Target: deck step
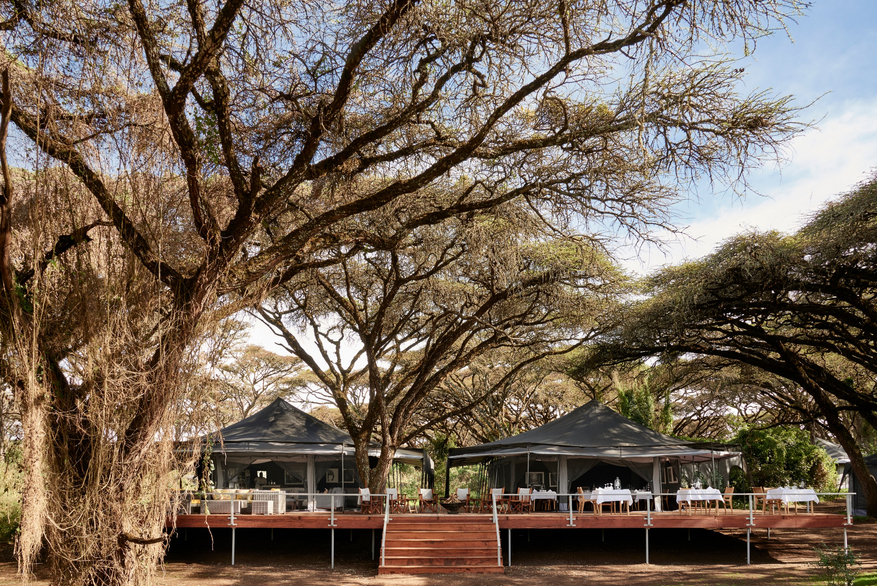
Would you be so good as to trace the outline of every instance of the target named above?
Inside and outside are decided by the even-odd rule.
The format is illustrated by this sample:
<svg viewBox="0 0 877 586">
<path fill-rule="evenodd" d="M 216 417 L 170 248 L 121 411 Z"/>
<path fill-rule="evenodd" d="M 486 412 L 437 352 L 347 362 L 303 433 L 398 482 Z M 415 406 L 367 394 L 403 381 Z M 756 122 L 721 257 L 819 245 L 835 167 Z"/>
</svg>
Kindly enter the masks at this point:
<svg viewBox="0 0 877 586">
<path fill-rule="evenodd" d="M 502 566 L 425 566 L 381 566 L 379 569 L 379 574 L 434 574 L 457 573 L 494 573 L 501 574 L 505 571 Z"/>
<path fill-rule="evenodd" d="M 445 515 L 416 518 L 407 517 L 391 519 L 387 526 L 379 574 L 491 573 L 503 573 L 503 567 L 498 558 L 499 550 L 496 527 L 490 518 L 480 518 L 450 517 Z"/>
</svg>

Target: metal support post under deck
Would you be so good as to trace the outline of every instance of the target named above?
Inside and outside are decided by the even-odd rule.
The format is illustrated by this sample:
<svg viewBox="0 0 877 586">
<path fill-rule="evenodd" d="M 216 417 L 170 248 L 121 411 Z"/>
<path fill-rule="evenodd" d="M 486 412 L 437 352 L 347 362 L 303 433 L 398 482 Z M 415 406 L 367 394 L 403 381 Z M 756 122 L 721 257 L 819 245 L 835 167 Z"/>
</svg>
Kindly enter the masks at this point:
<svg viewBox="0 0 877 586">
<path fill-rule="evenodd" d="M 747 565 L 751 565 L 750 554 L 750 542 L 751 528 L 747 528 Z"/>
<path fill-rule="evenodd" d="M 511 534 L 511 528 L 510 528 L 508 529 L 507 530 L 508 544 L 507 549 L 508 547 L 508 566 L 511 567 Z"/>
<path fill-rule="evenodd" d="M 374 560 L 375 558 L 375 531 L 376 530 L 372 529 L 371 534 L 371 559 Z"/>
<path fill-rule="evenodd" d="M 335 545 L 334 532 L 334 528 L 330 529 L 331 535 L 330 558 L 330 568 L 334 570 L 334 561 Z"/>
<path fill-rule="evenodd" d="M 648 566 L 649 562 L 649 529 L 647 526 L 645 529 L 645 546 L 646 560 L 645 562 Z"/>
<path fill-rule="evenodd" d="M 233 526 L 231 529 L 232 533 L 231 550 L 231 565 L 234 566 L 235 564 L 235 544 L 236 530 Z"/>
<path fill-rule="evenodd" d="M 849 552 L 848 542 L 847 533 L 847 528 L 845 525 L 844 530 L 844 550 L 845 552 Z"/>
</svg>

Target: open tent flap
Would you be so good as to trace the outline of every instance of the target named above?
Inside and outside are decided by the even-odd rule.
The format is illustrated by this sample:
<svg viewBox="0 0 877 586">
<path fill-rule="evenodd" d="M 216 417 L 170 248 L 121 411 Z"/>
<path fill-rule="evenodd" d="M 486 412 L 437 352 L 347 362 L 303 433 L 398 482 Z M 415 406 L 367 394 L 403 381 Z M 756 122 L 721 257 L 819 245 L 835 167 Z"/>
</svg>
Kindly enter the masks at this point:
<svg viewBox="0 0 877 586">
<path fill-rule="evenodd" d="M 742 454 L 727 452 L 714 453 L 710 460 L 689 460 L 685 458 L 681 459 L 679 464 L 680 472 L 680 479 L 692 485 L 697 478 L 715 488 L 723 489 L 730 484 L 730 472 L 735 467 L 740 468 L 741 472 L 745 470 Z"/>
</svg>

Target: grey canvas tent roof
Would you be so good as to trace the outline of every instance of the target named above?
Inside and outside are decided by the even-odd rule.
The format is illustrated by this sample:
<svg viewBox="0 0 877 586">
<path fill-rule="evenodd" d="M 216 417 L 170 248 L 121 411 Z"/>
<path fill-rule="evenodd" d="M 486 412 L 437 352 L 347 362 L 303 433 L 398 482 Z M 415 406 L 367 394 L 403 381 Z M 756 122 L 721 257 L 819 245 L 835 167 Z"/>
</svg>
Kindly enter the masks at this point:
<svg viewBox="0 0 877 586">
<path fill-rule="evenodd" d="M 816 444 L 824 449 L 836 464 L 845 464 L 850 462 L 849 456 L 841 446 L 821 438 L 816 438 Z"/>
<path fill-rule="evenodd" d="M 586 404 L 561 417 L 542 426 L 517 435 L 477 446 L 450 450 L 449 459 L 454 461 L 454 465 L 473 463 L 489 458 L 524 454 L 561 455 L 580 457 L 643 459 L 659 456 L 689 457 L 693 460 L 709 459 L 725 449 L 724 445 L 707 446 L 675 438 L 653 431 L 626 418 L 593 399 Z"/>
<path fill-rule="evenodd" d="M 228 454 L 243 454 L 264 456 L 297 454 L 328 455 L 339 455 L 343 449 L 345 455 L 354 455 L 353 442 L 350 435 L 302 411 L 282 399 L 278 398 L 262 410 L 240 421 L 211 434 L 215 446 L 213 451 Z M 398 449 L 396 459 L 413 463 L 422 461 L 424 457 L 422 450 Z M 377 455 L 380 449 L 379 444 L 372 444 L 369 455 Z"/>
</svg>

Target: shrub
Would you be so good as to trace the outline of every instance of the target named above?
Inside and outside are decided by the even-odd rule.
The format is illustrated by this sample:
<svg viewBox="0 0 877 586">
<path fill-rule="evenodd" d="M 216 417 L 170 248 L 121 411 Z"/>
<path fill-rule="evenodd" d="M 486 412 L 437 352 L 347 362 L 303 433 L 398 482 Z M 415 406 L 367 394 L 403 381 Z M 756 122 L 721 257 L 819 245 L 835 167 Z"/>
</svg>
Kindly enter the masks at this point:
<svg viewBox="0 0 877 586">
<path fill-rule="evenodd" d="M 814 565 L 822 570 L 821 574 L 824 578 L 828 586 L 853 586 L 858 573 L 856 567 L 862 564 L 851 549 L 844 550 L 841 546 L 830 549 L 823 544 L 823 548 L 815 548 L 820 559 Z"/>
<path fill-rule="evenodd" d="M 739 431 L 735 440 L 741 447 L 748 466 L 753 486 L 773 486 L 794 485 L 803 482 L 819 491 L 832 491 L 836 489 L 837 477 L 835 466 L 826 452 L 821 448 L 811 443 L 808 434 L 800 428 L 786 427 L 777 427 L 763 430 L 743 429 Z"/>
</svg>

